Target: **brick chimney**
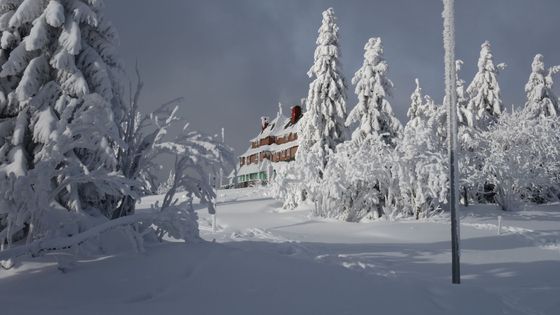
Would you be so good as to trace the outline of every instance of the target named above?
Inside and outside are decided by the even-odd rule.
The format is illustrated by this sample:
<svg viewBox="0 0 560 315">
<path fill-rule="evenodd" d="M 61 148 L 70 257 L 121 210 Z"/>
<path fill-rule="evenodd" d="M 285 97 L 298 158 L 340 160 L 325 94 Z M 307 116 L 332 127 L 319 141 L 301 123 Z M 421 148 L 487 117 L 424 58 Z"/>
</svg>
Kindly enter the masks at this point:
<svg viewBox="0 0 560 315">
<path fill-rule="evenodd" d="M 294 124 L 298 122 L 302 115 L 302 113 L 301 106 L 297 105 L 296 105 L 291 108 L 291 123 Z"/>
<path fill-rule="evenodd" d="M 269 118 L 270 117 L 265 116 L 261 117 L 261 131 L 264 131 L 267 127 L 269 124 Z"/>
</svg>

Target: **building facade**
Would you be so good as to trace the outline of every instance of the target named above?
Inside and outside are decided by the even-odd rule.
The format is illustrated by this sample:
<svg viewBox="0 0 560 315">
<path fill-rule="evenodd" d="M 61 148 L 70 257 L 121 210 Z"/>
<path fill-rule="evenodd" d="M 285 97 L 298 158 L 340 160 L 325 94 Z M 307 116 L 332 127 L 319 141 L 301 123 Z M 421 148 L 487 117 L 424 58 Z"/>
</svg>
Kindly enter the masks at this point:
<svg viewBox="0 0 560 315">
<path fill-rule="evenodd" d="M 279 110 L 276 116 L 272 121 L 267 117 L 261 117 L 260 133 L 254 138 L 250 140 L 250 145 L 246 152 L 239 156 L 239 166 L 229 175 L 230 186 L 241 187 L 253 186 L 259 184 L 266 184 L 275 173 L 274 167 L 276 163 L 287 162 L 294 161 L 298 146 L 298 124 L 302 116 L 302 111 L 301 106 L 297 105 L 291 108 L 290 117 L 284 116 L 280 105 Z"/>
</svg>

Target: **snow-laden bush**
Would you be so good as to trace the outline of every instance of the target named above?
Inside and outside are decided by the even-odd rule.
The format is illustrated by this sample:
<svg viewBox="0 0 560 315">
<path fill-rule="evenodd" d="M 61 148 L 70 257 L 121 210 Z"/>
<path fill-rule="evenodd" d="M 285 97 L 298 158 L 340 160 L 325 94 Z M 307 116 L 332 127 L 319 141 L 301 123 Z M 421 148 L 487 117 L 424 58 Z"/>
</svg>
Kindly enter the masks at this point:
<svg viewBox="0 0 560 315">
<path fill-rule="evenodd" d="M 232 149 L 225 145 L 217 135 L 209 136 L 188 130 L 188 124 L 185 118 L 178 116 L 178 110 L 183 98 L 178 98 L 161 105 L 150 113 L 146 114 L 140 113 L 138 107 L 144 84 L 137 68 L 137 85 L 127 112 L 122 122 L 122 140 L 126 145 L 118 147 L 119 168 L 126 178 L 133 180 L 138 184 L 134 187 L 139 195 L 149 194 L 156 190 L 156 184 L 162 168 L 161 161 L 166 159 L 175 161 L 170 170 L 170 174 L 160 194 L 165 194 L 169 191 L 191 193 L 205 202 L 213 199 L 214 191 L 209 179 L 209 174 L 217 175 L 222 168 L 234 164 Z M 125 196 L 114 214 L 113 218 L 134 213 L 135 207 L 135 199 L 129 196 Z M 170 135 L 182 127 L 177 136 L 171 137 Z"/>
<path fill-rule="evenodd" d="M 159 240 L 160 240 L 166 235 L 173 238 L 187 242 L 193 242 L 199 240 L 198 216 L 193 207 L 193 194 L 189 192 L 186 196 L 186 200 L 180 203 L 177 201 L 170 205 L 155 210 L 159 212 L 152 224 L 156 227 L 155 232 Z"/>
<path fill-rule="evenodd" d="M 475 140 L 477 144 L 476 154 L 482 163 L 474 166 L 470 171 L 471 177 L 470 182 L 479 183 L 478 190 L 483 191 L 483 184 L 488 183 L 494 188 L 495 200 L 504 210 L 514 210 L 521 200 L 530 200 L 537 195 L 546 200 L 556 199 L 558 180 L 558 174 L 560 174 L 560 136 L 557 131 L 560 121 L 555 117 L 540 116 L 535 119 L 532 110 L 523 110 L 505 114 L 487 131 L 482 132 Z"/>
<path fill-rule="evenodd" d="M 274 167 L 275 175 L 269 183 L 270 196 L 276 199 L 282 201 L 284 209 L 294 209 L 306 201 L 306 190 L 302 188 L 303 177 L 296 166 L 300 164 L 292 163 L 277 163 Z"/>
<path fill-rule="evenodd" d="M 394 214 L 398 202 L 395 181 L 396 177 L 392 175 L 393 165 L 392 147 L 379 137 L 371 135 L 361 141 L 360 145 L 349 142 L 340 145 L 336 153 L 330 160 L 325 172 L 325 176 L 319 190 L 313 214 L 317 216 L 327 217 L 356 222 L 366 218 L 377 218 L 385 214 L 390 216 Z"/>
<path fill-rule="evenodd" d="M 448 170 L 445 147 L 441 137 L 444 131 L 442 121 L 445 121 L 445 112 L 442 106 L 438 106 L 428 99 L 428 103 L 419 105 L 417 111 L 418 115 L 405 126 L 403 139 L 399 143 L 396 149 L 396 171 L 401 199 L 400 206 L 404 208 L 399 211 L 403 216 L 414 215 L 417 219 L 421 216 L 427 216 L 432 212 L 439 209 L 441 204 L 447 202 Z"/>
<path fill-rule="evenodd" d="M 435 128 L 430 125 L 439 119 L 437 114 L 426 120 L 419 120 L 405 126 L 403 139 L 399 141 L 395 149 L 383 139 L 370 136 L 359 145 L 348 142 L 340 145 L 330 160 L 325 172 L 325 176 L 317 193 L 318 198 L 315 204 L 314 215 L 355 222 L 383 217 L 391 220 L 410 216 L 425 217 L 441 209 L 441 204 L 447 203 L 447 188 L 448 180 L 446 156 Z M 441 113 L 440 109 L 435 113 Z"/>
<path fill-rule="evenodd" d="M 155 214 L 153 224 L 144 227 L 148 229 L 154 227 L 159 240 L 165 235 L 188 242 L 198 239 L 198 227 L 197 216 L 192 207 L 193 197 L 206 204 L 210 213 L 215 211 L 216 194 L 209 179 L 209 174 L 218 174 L 221 169 L 234 163 L 233 152 L 217 135 L 209 136 L 188 129 L 189 125 L 183 117 L 177 115 L 181 98 L 163 104 L 148 114 L 141 114 L 138 109 L 138 105 L 143 87 L 143 83 L 138 69 L 136 69 L 138 82 L 130 108 L 123 121 L 123 140 L 127 145 L 119 148 L 120 168 L 124 175 L 138 184 L 135 187 L 140 195 L 151 194 L 161 168 L 160 161 L 173 161 L 168 177 L 159 193 L 164 195 L 162 202 L 155 205 L 152 210 Z M 136 201 L 132 196 L 127 196 L 123 200 L 114 218 L 134 214 Z M 176 136 L 169 136 L 176 127 L 184 127 Z M 175 197 L 179 193 L 184 194 L 187 198 L 181 202 Z"/>
<path fill-rule="evenodd" d="M 172 173 L 175 174 L 162 202 L 149 213 L 136 214 L 130 213 L 125 216 L 114 217 L 112 221 L 97 208 L 89 207 L 80 212 L 71 211 L 57 203 L 56 196 L 65 190 L 68 185 L 87 183 L 91 183 L 96 192 L 111 195 L 130 196 L 134 200 L 138 197 L 137 192 L 141 192 L 142 183 L 139 178 L 127 178 L 116 172 L 108 174 L 102 170 L 93 170 L 86 174 L 70 174 L 58 185 L 51 179 L 59 177 L 68 169 L 58 170 L 52 166 L 63 162 L 65 155 L 59 152 L 51 154 L 51 158 L 42 161 L 23 176 L 17 176 L 11 173 L 1 182 L 3 207 L 2 219 L 6 227 L 0 231 L 1 243 L 4 250 L 4 242 L 8 245 L 5 252 L 0 251 L 0 256 L 18 255 L 28 253 L 36 254 L 45 251 L 87 247 L 92 248 L 91 241 L 99 240 L 101 234 L 111 230 L 122 229 L 122 236 L 129 237 L 137 250 L 143 250 L 143 237 L 154 231 L 160 240 L 165 235 L 190 242 L 198 239 L 198 224 L 196 215 L 192 207 L 192 196 L 207 202 L 211 214 L 214 210 L 216 195 L 208 180 L 208 173 L 216 174 L 225 162 L 233 163 L 231 149 L 214 137 L 187 130 L 188 125 L 184 126 L 183 132 L 172 138 L 166 137 L 157 132 L 146 153 L 137 161 L 144 165 L 151 165 L 154 160 L 141 161 L 145 158 L 153 159 L 166 155 L 174 160 Z M 65 138 L 66 134 L 60 134 L 57 140 L 48 143 L 55 148 L 64 148 L 64 143 L 70 146 L 75 142 Z M 20 230 L 27 237 L 26 244 L 10 250 L 11 245 Z M 185 191 L 189 198 L 181 204 L 175 194 L 180 190 Z M 71 130 L 74 123 L 79 127 L 87 127 L 82 119 L 76 119 L 64 130 Z M 92 133 L 88 136 L 95 137 L 94 128 L 85 128 Z M 179 120 L 172 115 L 167 117 L 167 121 Z M 100 132 L 106 128 L 100 123 L 98 127 Z M 98 250 L 104 250 L 101 245 L 97 245 Z M 164 128 L 159 130 L 168 131 Z"/>
<path fill-rule="evenodd" d="M 417 80 L 417 88 L 411 96 L 411 112 L 410 119 L 404 129 L 403 136 L 398 143 L 394 153 L 394 160 L 393 173 L 398 177 L 395 184 L 399 186 L 398 204 L 400 208 L 396 209 L 398 216 L 403 217 L 414 215 L 416 219 L 427 216 L 441 209 L 441 205 L 447 203 L 448 185 L 448 171 L 446 141 L 447 137 L 447 128 L 446 124 L 447 114 L 443 106 L 435 104 L 433 100 L 427 95 L 422 98 L 421 89 Z"/>
</svg>

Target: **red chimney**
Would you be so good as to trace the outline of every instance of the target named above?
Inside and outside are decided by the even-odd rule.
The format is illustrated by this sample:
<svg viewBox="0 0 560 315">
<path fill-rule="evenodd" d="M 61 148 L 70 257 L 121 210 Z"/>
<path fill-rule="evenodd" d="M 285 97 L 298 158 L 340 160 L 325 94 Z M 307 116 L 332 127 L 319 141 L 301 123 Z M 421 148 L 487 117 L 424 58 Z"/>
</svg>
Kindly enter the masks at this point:
<svg viewBox="0 0 560 315">
<path fill-rule="evenodd" d="M 291 123 L 294 124 L 298 122 L 302 115 L 301 110 L 301 106 L 297 105 L 296 105 L 291 108 Z"/>
</svg>

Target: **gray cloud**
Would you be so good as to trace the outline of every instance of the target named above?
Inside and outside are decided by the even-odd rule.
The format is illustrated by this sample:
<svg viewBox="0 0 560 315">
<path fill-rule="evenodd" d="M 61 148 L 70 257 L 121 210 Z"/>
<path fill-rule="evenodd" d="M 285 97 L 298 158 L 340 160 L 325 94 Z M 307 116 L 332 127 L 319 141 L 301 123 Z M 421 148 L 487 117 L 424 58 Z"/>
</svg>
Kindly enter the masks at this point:
<svg viewBox="0 0 560 315">
<path fill-rule="evenodd" d="M 275 114 L 277 101 L 283 102 L 286 108 L 306 96 L 309 83 L 306 73 L 312 63 L 317 31 L 321 21 L 321 11 L 331 6 L 335 9 L 341 30 L 344 73 L 349 84 L 353 74 L 362 63 L 363 45 L 370 36 L 383 37 L 386 58 L 390 67 L 390 77 L 396 85 L 392 106 L 403 122 L 416 76 L 420 78 L 424 91 L 440 103 L 443 95 L 443 54 L 441 34 L 441 0 L 402 0 L 382 1 L 360 0 L 333 1 L 307 0 L 205 0 L 195 1 L 173 0 L 160 1 L 146 0 L 107 1 L 107 12 L 121 35 L 121 53 L 130 69 L 137 58 L 147 85 L 142 106 L 147 111 L 159 104 L 178 96 L 184 96 L 186 101 L 181 111 L 196 129 L 209 133 L 217 133 L 225 126 L 227 141 L 239 153 L 246 149 L 249 139 L 258 132 L 259 116 Z M 500 77 L 503 98 L 506 104 L 522 104 L 524 100 L 523 86 L 528 78 L 532 56 L 542 52 L 548 65 L 560 64 L 560 44 L 558 39 L 560 0 L 467 0 L 456 1 L 457 56 L 466 62 L 461 75 L 468 83 L 475 73 L 480 44 L 485 40 L 492 41 L 495 60 L 510 65 Z M 354 105 L 353 87 L 349 86 L 349 108 Z"/>
</svg>

